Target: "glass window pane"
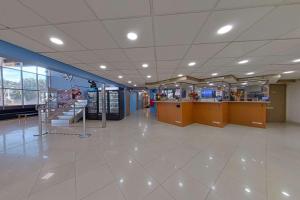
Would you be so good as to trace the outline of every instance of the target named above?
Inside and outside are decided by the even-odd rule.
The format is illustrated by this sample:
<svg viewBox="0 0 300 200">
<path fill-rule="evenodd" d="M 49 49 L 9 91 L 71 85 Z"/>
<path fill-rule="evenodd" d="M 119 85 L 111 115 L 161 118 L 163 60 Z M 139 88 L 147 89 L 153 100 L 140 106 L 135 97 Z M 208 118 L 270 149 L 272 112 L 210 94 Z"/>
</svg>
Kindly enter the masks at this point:
<svg viewBox="0 0 300 200">
<path fill-rule="evenodd" d="M 21 70 L 22 63 L 18 62 L 4 62 L 3 65 L 3 67 L 11 68 L 12 69 Z"/>
<path fill-rule="evenodd" d="M 38 91 L 23 90 L 24 100 L 24 105 L 34 105 L 38 103 Z"/>
<path fill-rule="evenodd" d="M 3 106 L 3 102 L 2 89 L 0 89 L 0 107 Z"/>
<path fill-rule="evenodd" d="M 39 92 L 39 104 L 45 104 L 48 97 L 48 92 Z"/>
<path fill-rule="evenodd" d="M 4 89 L 4 104 L 5 106 L 22 105 L 22 90 L 6 89 Z"/>
<path fill-rule="evenodd" d="M 4 88 L 8 88 L 21 89 L 22 84 L 21 83 L 21 71 L 16 70 L 7 68 L 3 68 L 3 86 Z"/>
<path fill-rule="evenodd" d="M 37 69 L 36 66 L 23 66 L 22 69 L 24 71 L 33 73 L 37 73 Z"/>
<path fill-rule="evenodd" d="M 48 89 L 47 81 L 47 77 L 43 75 L 38 75 L 38 82 L 39 90 L 43 90 L 44 91 Z"/>
<path fill-rule="evenodd" d="M 0 65 L 0 88 L 2 88 L 2 67 Z"/>
<path fill-rule="evenodd" d="M 47 75 L 47 69 L 40 67 L 36 68 L 38 69 L 38 74 L 45 75 Z"/>
<path fill-rule="evenodd" d="M 37 85 L 36 74 L 25 72 L 23 72 L 23 89 L 37 90 Z"/>
</svg>

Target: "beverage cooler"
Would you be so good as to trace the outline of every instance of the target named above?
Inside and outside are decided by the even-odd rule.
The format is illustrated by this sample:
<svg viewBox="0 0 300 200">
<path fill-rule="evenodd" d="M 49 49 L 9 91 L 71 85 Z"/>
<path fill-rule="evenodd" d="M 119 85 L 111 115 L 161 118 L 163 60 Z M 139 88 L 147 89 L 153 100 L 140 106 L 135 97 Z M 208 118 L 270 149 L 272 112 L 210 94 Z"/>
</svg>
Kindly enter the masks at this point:
<svg viewBox="0 0 300 200">
<path fill-rule="evenodd" d="M 91 119 L 93 120 L 98 119 L 98 111 L 99 113 L 98 102 L 99 98 L 98 93 L 98 89 L 96 88 L 89 88 L 88 93 L 87 102 L 87 112 L 86 110 L 87 115 L 87 119 Z"/>
<path fill-rule="evenodd" d="M 106 89 L 106 116 L 107 120 L 120 120 L 124 118 L 124 108 L 123 103 L 124 95 L 124 91 L 116 87 L 109 87 L 107 88 Z M 102 96 L 102 92 L 100 88 L 99 89 L 99 104 L 98 102 L 99 107 L 98 118 L 101 119 L 102 117 L 102 102 L 101 100 Z"/>
</svg>

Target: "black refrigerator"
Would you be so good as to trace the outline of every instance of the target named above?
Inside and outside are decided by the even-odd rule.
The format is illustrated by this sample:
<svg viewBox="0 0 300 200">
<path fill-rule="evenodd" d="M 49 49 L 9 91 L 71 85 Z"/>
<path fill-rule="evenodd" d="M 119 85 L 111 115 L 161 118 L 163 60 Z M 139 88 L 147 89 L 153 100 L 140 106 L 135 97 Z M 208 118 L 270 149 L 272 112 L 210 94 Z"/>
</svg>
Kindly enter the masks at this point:
<svg viewBox="0 0 300 200">
<path fill-rule="evenodd" d="M 98 89 L 96 88 L 89 88 L 88 92 L 87 101 L 87 109 L 86 111 L 87 115 L 87 119 L 95 120 L 98 119 L 98 110 L 99 112 L 98 105 L 99 98 L 98 93 Z"/>
<path fill-rule="evenodd" d="M 120 120 L 124 118 L 124 90 L 119 89 L 119 88 L 116 89 L 110 88 L 109 87 L 107 91 L 106 89 L 106 119 L 109 120 Z M 102 92 L 99 88 L 99 104 L 98 102 L 99 107 L 98 118 L 101 119 L 102 119 L 102 102 L 101 100 L 102 96 Z"/>
</svg>

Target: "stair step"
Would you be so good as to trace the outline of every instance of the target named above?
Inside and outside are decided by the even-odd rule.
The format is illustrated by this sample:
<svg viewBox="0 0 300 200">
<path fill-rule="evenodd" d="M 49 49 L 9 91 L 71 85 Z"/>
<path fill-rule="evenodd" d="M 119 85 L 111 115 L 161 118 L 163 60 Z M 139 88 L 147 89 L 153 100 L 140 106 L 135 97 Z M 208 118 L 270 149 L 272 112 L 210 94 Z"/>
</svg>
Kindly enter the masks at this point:
<svg viewBox="0 0 300 200">
<path fill-rule="evenodd" d="M 69 125 L 70 124 L 70 120 L 68 119 L 54 119 L 52 120 L 51 121 L 51 125 L 54 126 L 60 126 Z"/>
<path fill-rule="evenodd" d="M 57 116 L 58 118 L 59 119 L 69 119 L 69 120 L 73 118 L 73 116 L 71 115 L 61 115 Z"/>
</svg>

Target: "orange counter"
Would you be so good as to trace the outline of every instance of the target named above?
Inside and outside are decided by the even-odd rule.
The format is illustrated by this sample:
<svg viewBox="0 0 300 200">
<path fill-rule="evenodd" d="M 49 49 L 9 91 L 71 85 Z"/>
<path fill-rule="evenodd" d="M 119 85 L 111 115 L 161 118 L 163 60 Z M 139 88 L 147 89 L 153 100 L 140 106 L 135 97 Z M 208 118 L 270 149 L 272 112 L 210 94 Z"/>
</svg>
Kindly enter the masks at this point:
<svg viewBox="0 0 300 200">
<path fill-rule="evenodd" d="M 256 127 L 266 127 L 266 103 L 262 102 L 186 102 L 164 101 L 157 101 L 157 118 L 159 121 L 180 126 L 186 126 L 193 123 L 197 123 L 209 125 L 219 127 L 223 127 L 228 123 L 251 126 Z"/>
</svg>

